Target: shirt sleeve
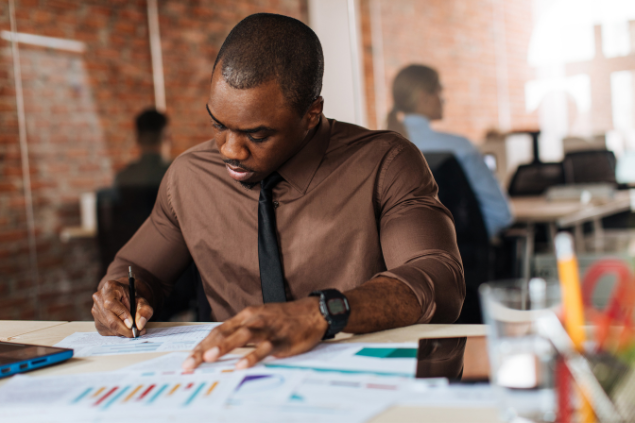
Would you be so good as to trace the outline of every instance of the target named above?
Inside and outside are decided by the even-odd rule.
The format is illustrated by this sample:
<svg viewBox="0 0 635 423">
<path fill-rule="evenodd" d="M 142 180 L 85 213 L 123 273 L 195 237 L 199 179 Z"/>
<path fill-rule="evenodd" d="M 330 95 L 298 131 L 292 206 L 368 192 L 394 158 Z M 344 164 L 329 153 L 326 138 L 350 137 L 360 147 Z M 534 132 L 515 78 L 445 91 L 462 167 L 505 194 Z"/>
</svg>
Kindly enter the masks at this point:
<svg viewBox="0 0 635 423">
<path fill-rule="evenodd" d="M 102 281 L 121 278 L 128 274 L 128 266 L 132 266 L 135 276 L 149 284 L 153 297 L 150 301 L 154 308 L 160 308 L 175 282 L 191 262 L 191 257 L 183 237 L 176 214 L 172 208 L 170 192 L 173 183 L 174 173 L 173 167 L 170 167 L 161 183 L 155 205 L 151 214 L 135 234 L 122 248 L 116 255 L 114 260 L 110 265 Z"/>
<path fill-rule="evenodd" d="M 450 213 L 439 201 L 437 195 L 438 187 L 422 154 L 412 143 L 405 141 L 392 149 L 385 158 L 381 168 L 377 188 L 377 195 L 380 214 L 380 241 L 387 270 L 377 275 L 397 279 L 409 286 L 415 294 L 421 306 L 421 315 L 419 323 L 452 323 L 459 317 L 465 295 L 465 285 L 462 265 L 457 243 L 453 220 Z"/>
<path fill-rule="evenodd" d="M 492 172 L 485 163 L 481 154 L 474 147 L 472 151 L 458 157 L 475 194 L 478 200 L 490 238 L 496 235 L 499 231 L 508 226 L 512 223 L 513 217 L 510 209 L 509 202 L 498 181 Z"/>
</svg>

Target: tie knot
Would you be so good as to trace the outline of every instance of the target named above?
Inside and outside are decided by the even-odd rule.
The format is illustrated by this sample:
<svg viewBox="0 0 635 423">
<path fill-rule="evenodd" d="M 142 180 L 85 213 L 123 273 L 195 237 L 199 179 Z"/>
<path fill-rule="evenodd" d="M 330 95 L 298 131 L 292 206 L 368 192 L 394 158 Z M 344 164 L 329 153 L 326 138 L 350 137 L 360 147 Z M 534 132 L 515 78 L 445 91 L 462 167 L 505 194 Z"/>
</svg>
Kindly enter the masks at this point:
<svg viewBox="0 0 635 423">
<path fill-rule="evenodd" d="M 261 189 L 268 190 L 270 190 L 274 188 L 277 184 L 283 180 L 283 179 L 276 171 L 265 178 L 263 180 L 261 183 Z"/>
</svg>

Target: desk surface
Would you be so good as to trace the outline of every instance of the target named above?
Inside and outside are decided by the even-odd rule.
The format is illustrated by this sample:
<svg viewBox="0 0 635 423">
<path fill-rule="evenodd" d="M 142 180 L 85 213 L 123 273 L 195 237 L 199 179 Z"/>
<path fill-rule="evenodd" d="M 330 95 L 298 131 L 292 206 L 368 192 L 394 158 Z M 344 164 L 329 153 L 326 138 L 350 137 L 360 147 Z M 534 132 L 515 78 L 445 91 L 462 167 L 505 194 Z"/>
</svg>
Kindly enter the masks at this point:
<svg viewBox="0 0 635 423">
<path fill-rule="evenodd" d="M 61 321 L 10 321 L 0 320 L 0 341 L 6 341 L 10 340 L 14 337 L 33 332 L 66 324 L 69 322 Z"/>
<path fill-rule="evenodd" d="M 484 423 L 498 422 L 497 410 L 492 408 L 464 408 L 414 407 L 397 406 L 385 411 L 371 420 L 372 423 L 395 422 L 420 422 L 425 421 L 434 422 L 463 423 L 467 422 Z M 485 334 L 485 327 L 481 325 L 414 325 L 408 327 L 368 334 L 354 336 L 347 334 L 340 335 L 333 342 L 414 342 L 421 338 L 431 338 L 465 336 L 480 336 Z M 83 332 L 96 331 L 93 322 L 0 322 L 0 328 L 6 328 L 7 334 L 11 327 L 16 334 L 11 335 L 11 341 L 47 345 L 53 345 L 75 332 Z M 152 353 L 95 357 L 74 358 L 65 363 L 29 373 L 33 375 L 55 375 L 115 370 L 143 361 L 166 354 L 167 353 Z M 148 327 L 159 327 L 189 325 L 197 323 L 150 323 Z M 246 348 L 234 352 L 246 352 Z"/>
<path fill-rule="evenodd" d="M 532 197 L 518 197 L 510 200 L 512 211 L 516 221 L 523 222 L 539 222 L 544 223 L 555 222 L 562 226 L 566 226 L 591 220 L 597 217 L 604 217 L 630 209 L 630 195 L 629 191 L 618 191 L 613 199 L 595 203 L 583 204 L 578 201 L 547 201 L 546 196 Z"/>
</svg>

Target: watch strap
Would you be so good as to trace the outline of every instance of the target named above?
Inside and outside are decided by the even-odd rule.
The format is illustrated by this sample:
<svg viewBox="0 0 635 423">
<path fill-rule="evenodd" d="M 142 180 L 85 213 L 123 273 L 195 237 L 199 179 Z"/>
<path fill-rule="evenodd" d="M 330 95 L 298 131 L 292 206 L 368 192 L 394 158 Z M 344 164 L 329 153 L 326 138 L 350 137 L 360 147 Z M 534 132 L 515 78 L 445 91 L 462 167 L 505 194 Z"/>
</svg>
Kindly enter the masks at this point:
<svg viewBox="0 0 635 423">
<path fill-rule="evenodd" d="M 336 289 L 325 289 L 327 290 L 314 291 L 309 294 L 309 296 L 316 296 L 320 297 L 319 307 L 321 313 L 327 322 L 328 326 L 325 334 L 322 339 L 325 340 L 334 338 L 335 335 L 340 332 L 346 327 L 350 313 L 350 307 L 346 296 Z M 334 299 L 340 299 L 344 306 L 346 312 L 336 315 L 332 315 L 329 310 L 328 301 Z"/>
</svg>

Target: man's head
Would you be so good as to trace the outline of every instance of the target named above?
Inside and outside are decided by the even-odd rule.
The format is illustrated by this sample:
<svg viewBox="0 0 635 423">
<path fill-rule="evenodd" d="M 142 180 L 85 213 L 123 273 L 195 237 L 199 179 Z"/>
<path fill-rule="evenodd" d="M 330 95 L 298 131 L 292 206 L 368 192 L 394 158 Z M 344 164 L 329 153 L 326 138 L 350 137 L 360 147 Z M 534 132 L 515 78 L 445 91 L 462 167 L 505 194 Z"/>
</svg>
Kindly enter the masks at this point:
<svg viewBox="0 0 635 423">
<path fill-rule="evenodd" d="M 167 125 L 168 121 L 167 117 L 154 109 L 147 109 L 138 115 L 135 120 L 137 133 L 137 141 L 143 150 L 159 150 L 164 137 L 164 130 Z"/>
<path fill-rule="evenodd" d="M 319 40 L 314 32 L 302 22 L 286 16 L 271 14 L 255 14 L 244 19 L 231 31 L 220 50 L 214 66 L 210 96 L 207 107 L 212 119 L 215 141 L 226 163 L 231 177 L 247 185 L 255 183 L 272 173 L 299 150 L 308 134 L 319 123 L 323 102 L 320 96 L 324 66 L 323 54 Z"/>
<path fill-rule="evenodd" d="M 437 120 L 443 118 L 443 108 L 442 85 L 441 85 L 438 72 L 434 69 L 430 67 L 422 65 L 409 65 L 401 70 L 394 79 L 393 86 L 393 97 L 395 108 L 399 111 L 405 113 L 416 113 L 425 116 L 430 120 Z"/>
</svg>

